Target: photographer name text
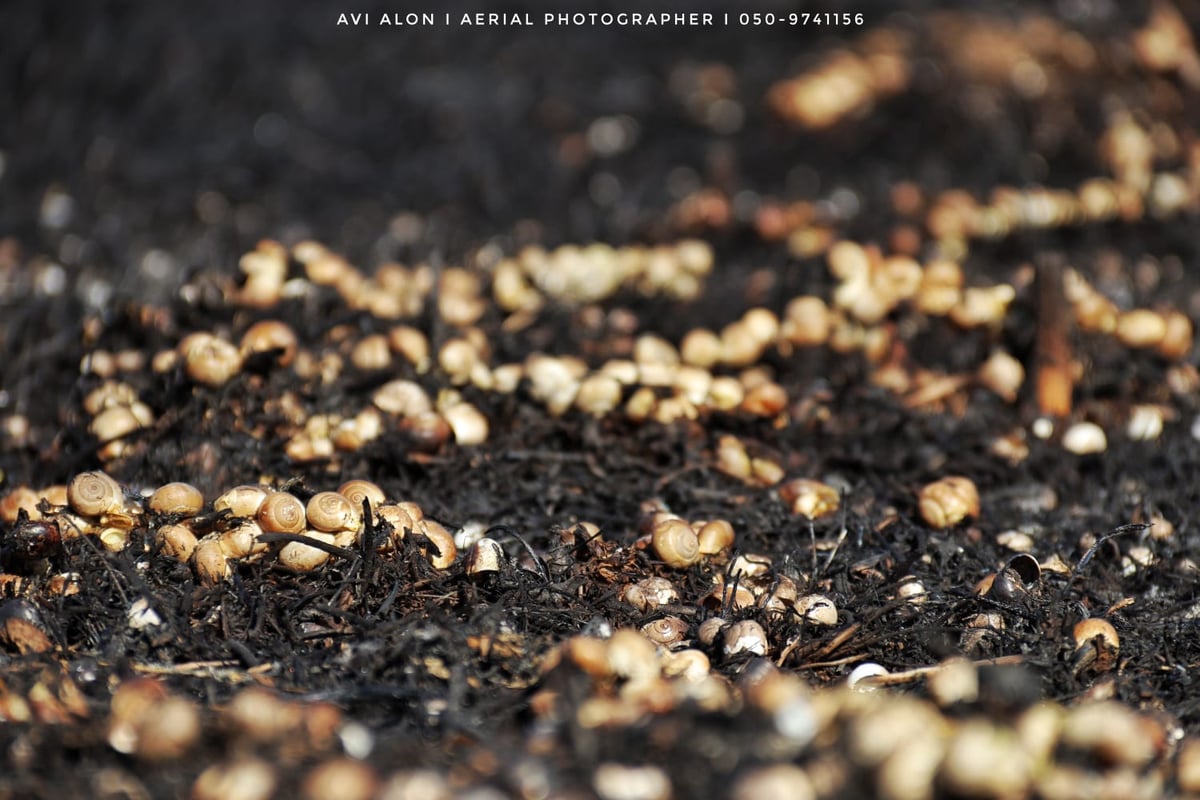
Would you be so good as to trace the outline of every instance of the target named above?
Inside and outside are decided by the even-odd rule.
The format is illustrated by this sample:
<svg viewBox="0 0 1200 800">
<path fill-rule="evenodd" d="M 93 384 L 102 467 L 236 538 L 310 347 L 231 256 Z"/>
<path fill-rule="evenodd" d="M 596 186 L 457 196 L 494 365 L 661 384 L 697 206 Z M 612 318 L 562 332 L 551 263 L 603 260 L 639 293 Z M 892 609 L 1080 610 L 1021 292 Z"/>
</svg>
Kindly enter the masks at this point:
<svg viewBox="0 0 1200 800">
<path fill-rule="evenodd" d="M 861 26 L 865 22 L 863 13 L 837 12 L 637 12 L 549 12 L 542 14 L 523 12 L 506 13 L 496 12 L 453 13 L 449 12 L 400 12 L 394 13 L 346 12 L 338 14 L 336 26 L 357 27 L 420 27 L 451 26 L 467 28 L 496 27 L 641 27 L 671 28 L 749 26 Z"/>
</svg>

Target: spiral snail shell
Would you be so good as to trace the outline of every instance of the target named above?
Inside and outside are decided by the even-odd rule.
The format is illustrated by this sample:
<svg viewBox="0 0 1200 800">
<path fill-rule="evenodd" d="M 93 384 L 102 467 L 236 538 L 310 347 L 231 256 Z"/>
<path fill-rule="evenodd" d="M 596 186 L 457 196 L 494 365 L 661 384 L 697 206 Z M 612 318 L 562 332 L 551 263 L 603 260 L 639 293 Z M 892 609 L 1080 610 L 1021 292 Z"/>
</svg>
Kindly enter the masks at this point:
<svg viewBox="0 0 1200 800">
<path fill-rule="evenodd" d="M 307 520 L 305 504 L 292 494 L 285 492 L 271 492 L 263 501 L 256 514 L 256 519 L 264 531 L 290 533 L 299 533 L 305 531 Z"/>
<path fill-rule="evenodd" d="M 669 566 L 681 569 L 686 568 L 698 562 L 701 557 L 699 539 L 696 533 L 686 522 L 676 519 L 667 519 L 655 525 L 652 533 L 651 544 L 659 558 Z"/>
<path fill-rule="evenodd" d="M 311 497 L 307 504 L 306 511 L 309 525 L 318 531 L 337 532 L 357 529 L 361 523 L 361 513 L 344 495 L 333 492 L 321 492 Z"/>
<path fill-rule="evenodd" d="M 682 640 L 688 631 L 688 623 L 676 616 L 666 616 L 642 625 L 640 631 L 655 644 L 667 646 L 674 644 Z"/>
<path fill-rule="evenodd" d="M 121 508 L 124 503 L 124 496 L 119 484 L 104 472 L 90 471 L 75 476 L 68 485 L 68 503 L 75 512 L 85 516 L 97 516 Z"/>
<path fill-rule="evenodd" d="M 376 484 L 370 481 L 359 479 L 353 479 L 344 483 L 338 488 L 337 493 L 347 498 L 356 510 L 361 510 L 363 499 L 367 500 L 371 509 L 375 510 L 386 502 L 386 497 L 382 489 Z"/>
</svg>

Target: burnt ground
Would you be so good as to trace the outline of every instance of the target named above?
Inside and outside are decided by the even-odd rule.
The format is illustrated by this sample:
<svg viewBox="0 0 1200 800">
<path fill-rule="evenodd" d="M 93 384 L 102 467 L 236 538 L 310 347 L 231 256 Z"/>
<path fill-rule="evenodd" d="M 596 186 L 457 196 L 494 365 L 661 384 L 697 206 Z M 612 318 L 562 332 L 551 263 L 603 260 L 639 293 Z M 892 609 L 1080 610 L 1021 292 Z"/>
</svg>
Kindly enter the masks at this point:
<svg viewBox="0 0 1200 800">
<path fill-rule="evenodd" d="M 837 237 L 890 247 L 894 225 L 912 221 L 892 208 L 892 187 L 911 180 L 929 197 L 957 187 L 985 200 L 996 185 L 1069 187 L 1109 171 L 1097 151 L 1107 115 L 1122 107 L 1171 132 L 1182 146 L 1159 156 L 1159 169 L 1184 166 L 1197 129 L 1196 90 L 1175 74 L 1150 75 L 1134 58 L 1129 37 L 1148 17 L 1142 4 L 1056 9 L 1056 24 L 1094 43 L 1095 63 L 1050 71 L 1046 89 L 1027 95 L 956 64 L 932 23 L 941 7 L 933 3 L 829 5 L 867 15 L 863 28 L 569 29 L 338 29 L 334 9 L 305 3 L 208 4 L 9 4 L 0 15 L 0 197 L 2 489 L 57 484 L 102 467 L 134 494 L 173 480 L 193 482 L 210 502 L 226 488 L 267 478 L 306 494 L 365 477 L 454 530 L 475 520 L 495 529 L 509 560 L 498 575 L 472 580 L 463 562 L 435 571 L 413 545 L 377 554 L 366 543 L 313 573 L 293 574 L 266 560 L 236 565 L 229 580 L 211 588 L 151 545 L 151 525 L 136 526 L 124 551 L 109 554 L 86 536 L 29 559 L 18 553 L 18 525 L 3 526 L 9 616 L 25 615 L 49 646 L 8 635 L 0 655 L 0 797 L 188 796 L 200 772 L 254 754 L 272 766 L 279 797 L 294 796 L 310 770 L 344 752 L 366 761 L 379 777 L 428 766 L 460 790 L 483 786 L 507 796 L 621 796 L 596 777 L 600 764 L 658 765 L 679 797 L 719 795 L 761 763 L 790 762 L 804 768 L 819 797 L 967 795 L 943 769 L 915 794 L 899 795 L 857 741 L 873 709 L 818 712 L 820 736 L 788 741 L 764 709 L 736 694 L 762 664 L 701 644 L 729 696 L 688 698 L 595 725 L 578 714 L 590 697 L 614 695 L 618 681 L 554 659 L 566 639 L 680 615 L 692 641 L 709 615 L 762 621 L 774 663 L 830 698 L 857 662 L 876 661 L 897 674 L 960 655 L 1003 662 L 978 667 L 978 696 L 934 704 L 947 720 L 1010 725 L 1026 707 L 1113 698 L 1158 725 L 1153 758 L 1128 760 L 1067 743 L 1053 753 L 1090 780 L 1136 778 L 1141 796 L 1178 796 L 1180 738 L 1200 735 L 1200 705 L 1191 672 L 1200 660 L 1196 572 L 1200 410 L 1187 367 L 1100 335 L 1071 331 L 1072 354 L 1082 367 L 1070 420 L 1093 419 L 1109 432 L 1106 452 L 1080 456 L 1030 434 L 1020 461 L 994 454 L 996 437 L 1030 429 L 1040 410 L 1030 381 L 1013 404 L 971 382 L 945 403 L 915 407 L 872 383 L 870 359 L 821 347 L 764 356 L 790 403 L 776 418 L 721 411 L 668 425 L 576 412 L 553 418 L 524 385 L 511 395 L 464 389 L 491 423 L 486 444 L 422 449 L 398 425 L 358 450 L 307 462 L 288 458 L 271 401 L 290 389 L 311 414 L 359 410 L 386 379 L 413 376 L 432 392 L 448 384 L 441 373 L 346 371 L 320 388 L 262 362 L 218 388 L 142 367 L 122 375 L 157 416 L 118 460 L 103 460 L 82 401 L 103 379 L 80 368 L 89 353 L 172 349 L 190 331 L 220 330 L 235 338 L 259 318 L 283 319 L 313 349 L 392 327 L 324 289 L 257 311 L 228 300 L 240 256 L 262 239 L 321 241 L 368 273 L 381 263 L 468 265 L 485 246 L 509 255 L 529 243 L 657 244 L 695 235 L 717 254 L 703 294 L 688 303 L 623 290 L 599 305 L 674 343 L 698 325 L 718 330 L 755 305 L 780 313 L 796 294 L 832 295 L 823 255 L 800 255 L 760 234 L 755 215 L 765 202 L 816 201 Z M 1018 294 L 1000 324 L 972 331 L 901 308 L 888 319 L 915 368 L 969 374 L 997 346 L 1035 367 L 1039 301 L 1022 265 L 1071 264 L 1121 307 L 1200 311 L 1195 203 L 1178 214 L 1024 230 L 971 242 L 963 261 L 969 285 L 1014 282 Z M 734 552 L 769 556 L 774 570 L 837 604 L 837 625 L 698 603 L 727 558 L 674 571 L 637 540 L 645 502 L 655 500 L 688 519 L 728 518 L 738 532 Z M 910 88 L 825 131 L 801 130 L 776 116 L 765 101 L 772 84 L 811 67 L 834 48 L 888 25 L 914 37 Z M 483 313 L 494 365 L 520 361 L 531 352 L 619 354 L 623 332 L 579 309 L 552 303 L 519 331 L 493 306 Z M 113 746 L 112 699 L 118 687 L 147 674 L 199 708 L 201 731 L 177 754 Z M 797 477 L 822 479 L 843 491 L 840 512 L 811 524 L 787 510 L 776 492 L 720 473 L 712 453 L 727 433 Z M 337 731 L 254 738 L 231 720 L 230 699 L 252 684 L 274 689 L 300 709 L 334 712 Z M 937 531 L 920 519 L 917 490 L 948 473 L 970 476 L 982 496 L 979 518 Z M 1014 555 L 996 536 L 1024 532 L 1042 565 L 1061 560 L 1013 599 L 977 596 L 974 585 Z M 1109 670 L 1075 670 L 1072 628 L 1084 617 L 1106 616 L 1121 636 L 1119 656 Z M 697 70 L 719 67 L 741 124 L 714 125 L 693 102 Z M 644 613 L 620 599 L 627 582 L 653 574 L 671 578 L 682 600 Z M 704 187 L 732 203 L 730 218 L 686 225 L 677 204 Z M 1134 403 L 1166 408 L 1163 432 L 1154 442 L 1130 439 L 1124 425 Z M 1042 4 L 992 4 L 982 24 L 1009 31 Z M 602 530 L 606 546 L 564 545 L 561 532 L 586 519 Z M 430 303 L 411 323 L 438 345 L 451 335 Z M 616 121 L 625 145 L 597 152 L 596 120 Z M 967 622 L 988 611 L 1002 615 L 1004 628 L 972 638 Z M 132 627 L 128 609 L 142 597 L 161 621 Z M 924 604 L 897 600 L 897 588 L 915 578 L 927 588 Z M 50 574 L 78 573 L 78 593 L 50 592 Z M 929 699 L 927 683 L 913 678 L 887 694 Z M 1044 785 L 1006 795 L 1058 796 Z M 938 252 L 924 233 L 918 255 Z"/>
</svg>

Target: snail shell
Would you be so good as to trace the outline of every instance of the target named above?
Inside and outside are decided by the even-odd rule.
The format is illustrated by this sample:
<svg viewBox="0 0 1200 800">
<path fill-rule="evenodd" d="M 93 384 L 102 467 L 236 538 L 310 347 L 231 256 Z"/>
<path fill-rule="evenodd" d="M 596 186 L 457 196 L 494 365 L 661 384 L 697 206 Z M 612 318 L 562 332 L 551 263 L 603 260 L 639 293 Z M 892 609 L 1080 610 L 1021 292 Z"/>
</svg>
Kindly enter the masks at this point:
<svg viewBox="0 0 1200 800">
<path fill-rule="evenodd" d="M 240 355 L 244 358 L 254 354 L 274 351 L 278 353 L 277 359 L 280 366 L 288 367 L 295 357 L 298 345 L 297 336 L 287 324 L 276 320 L 263 320 L 251 326 L 243 335 L 240 346 Z"/>
<path fill-rule="evenodd" d="M 355 530 L 361 525 L 361 513 L 344 495 L 334 492 L 320 492 L 312 497 L 307 504 L 306 511 L 309 525 L 318 531 L 333 532 Z"/>
<path fill-rule="evenodd" d="M 655 576 L 643 579 L 627 586 L 622 594 L 622 599 L 635 608 L 645 613 L 661 606 L 677 602 L 679 596 L 674 586 L 665 578 Z"/>
<path fill-rule="evenodd" d="M 33 520 L 41 519 L 42 515 L 38 508 L 41 498 L 38 493 L 28 486 L 19 486 L 0 499 L 0 519 L 7 523 L 13 523 L 17 521 L 20 511 L 25 510 L 28 519 Z"/>
<path fill-rule="evenodd" d="M 386 502 L 386 497 L 382 489 L 376 484 L 370 481 L 359 479 L 355 479 L 343 483 L 336 492 L 349 500 L 355 509 L 361 510 L 363 499 L 367 500 L 371 509 L 375 510 Z"/>
<path fill-rule="evenodd" d="M 414 518 L 411 513 L 399 504 L 385 504 L 377 507 L 375 513 L 380 520 L 390 525 L 392 529 L 390 539 L 383 546 L 388 549 L 404 539 L 408 530 L 416 530 L 419 518 Z"/>
<path fill-rule="evenodd" d="M 290 533 L 299 533 L 305 531 L 307 520 L 305 504 L 296 497 L 286 492 L 271 492 L 263 501 L 257 512 L 256 518 L 263 531 Z"/>
<path fill-rule="evenodd" d="M 924 487 L 919 494 L 919 509 L 923 518 L 932 528 L 949 528 L 968 517 L 977 517 L 980 512 L 980 502 L 978 492 L 974 484 L 967 478 L 959 476 L 950 476 L 934 482 Z"/>
<path fill-rule="evenodd" d="M 697 563 L 702 556 L 698 536 L 685 521 L 674 519 L 667 519 L 655 525 L 652 535 L 651 543 L 658 557 L 669 566 L 682 569 Z"/>
<path fill-rule="evenodd" d="M 217 538 L 222 551 L 227 558 L 239 559 L 262 553 L 267 549 L 267 545 L 258 541 L 258 536 L 264 531 L 255 520 L 245 520 L 240 524 L 219 534 Z"/>
<path fill-rule="evenodd" d="M 702 644 L 710 647 L 714 645 L 722 631 L 726 627 L 728 623 L 724 618 L 718 616 L 714 616 L 701 623 L 697 632 L 697 639 Z"/>
<path fill-rule="evenodd" d="M 204 504 L 203 494 L 196 487 L 184 482 L 172 482 L 159 487 L 151 496 L 148 501 L 148 507 L 151 511 L 161 514 L 173 514 L 185 516 L 193 516 L 201 510 Z"/>
<path fill-rule="evenodd" d="M 439 552 L 435 555 L 432 550 L 425 553 L 432 566 L 438 569 L 447 569 L 452 565 L 457 555 L 457 549 L 452 536 L 440 523 L 430 519 L 424 519 L 417 523 L 421 533 L 429 539 Z"/>
<path fill-rule="evenodd" d="M 311 571 L 328 561 L 330 557 L 330 552 L 299 542 L 289 542 L 279 552 L 278 557 L 279 563 L 288 568 L 298 571 Z M 331 533 L 309 530 L 304 535 L 309 538 L 329 544 L 334 544 L 335 535 Z"/>
<path fill-rule="evenodd" d="M 124 496 L 120 486 L 113 478 L 100 471 L 89 471 L 75 476 L 68 485 L 68 503 L 74 511 L 85 516 L 97 516 L 121 508 L 124 504 Z"/>
<path fill-rule="evenodd" d="M 240 371 L 242 364 L 242 357 L 238 349 L 231 343 L 210 334 L 202 332 L 190 335 L 180 342 L 179 351 L 183 357 L 186 374 L 194 381 L 215 387 L 224 384 Z"/>
<path fill-rule="evenodd" d="M 667 646 L 677 643 L 683 639 L 688 629 L 688 623 L 676 616 L 666 616 L 641 626 L 641 632 L 655 644 Z"/>
<path fill-rule="evenodd" d="M 733 526 L 729 521 L 722 519 L 708 521 L 697 531 L 700 553 L 704 555 L 714 555 L 731 547 L 734 543 L 735 533 Z"/>
<path fill-rule="evenodd" d="M 191 558 L 197 546 L 196 536 L 187 527 L 177 524 L 169 524 L 158 528 L 155 534 L 155 540 L 161 553 L 185 563 Z"/>
<path fill-rule="evenodd" d="M 268 490 L 260 486 L 254 485 L 241 485 L 233 488 L 224 493 L 215 500 L 213 506 L 214 511 L 229 510 L 233 516 L 253 518 L 268 495 Z"/>
<path fill-rule="evenodd" d="M 793 512 L 810 520 L 814 520 L 836 512 L 840 504 L 840 495 L 836 489 L 820 481 L 805 479 L 795 479 L 782 485 L 779 489 L 780 496 Z"/>
<path fill-rule="evenodd" d="M 230 572 L 228 560 L 217 537 L 206 537 L 198 542 L 193 552 L 191 560 L 193 568 L 202 583 L 209 586 L 214 585 L 227 578 Z"/>
</svg>

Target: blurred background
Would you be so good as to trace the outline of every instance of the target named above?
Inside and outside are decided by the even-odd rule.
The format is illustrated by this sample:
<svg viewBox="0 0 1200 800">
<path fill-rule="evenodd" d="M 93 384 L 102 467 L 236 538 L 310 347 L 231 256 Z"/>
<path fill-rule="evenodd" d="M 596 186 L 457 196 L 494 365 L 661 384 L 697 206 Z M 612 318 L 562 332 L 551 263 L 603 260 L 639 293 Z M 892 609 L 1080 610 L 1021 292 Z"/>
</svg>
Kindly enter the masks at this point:
<svg viewBox="0 0 1200 800">
<path fill-rule="evenodd" d="M 1090 36 L 1103 37 L 1145 19 L 1146 4 L 1063 0 L 1057 3 L 791 2 L 761 0 L 753 10 L 863 13 L 863 27 L 563 28 L 337 27 L 338 13 L 430 10 L 389 2 L 102 2 L 74 4 L 17 0 L 0 9 L 0 230 L 8 298 L 32 288 L 12 271 L 17 262 L 41 255 L 59 267 L 42 278 L 44 291 L 70 283 L 86 306 L 101 307 L 116 293 L 152 298 L 172 289 L 191 269 L 232 266 L 261 237 L 316 237 L 368 268 L 381 260 L 421 258 L 436 249 L 452 260 L 490 238 L 514 233 L 547 242 L 654 240 L 665 208 L 702 187 L 714 186 L 744 201 L 736 211 L 749 215 L 757 197 L 820 198 L 850 186 L 861 205 L 896 180 L 913 178 L 931 189 L 1071 179 L 1095 169 L 1083 162 L 1097 129 L 1063 130 L 1028 157 L 1038 107 L 1004 96 L 985 117 L 936 57 L 915 60 L 912 87 L 867 117 L 831 131 L 799 131 L 769 112 L 765 99 L 772 83 L 809 67 L 833 48 L 887 25 L 928 35 L 927 20 L 941 9 L 981 10 L 1005 20 L 1035 8 Z M 696 3 L 667 1 L 654 10 L 725 10 Z M 569 10 L 569 4 L 514 4 L 507 11 Z M 490 10 L 488 4 L 461 2 L 438 8 L 454 12 Z M 602 2 L 587 10 L 627 9 Z"/>
</svg>

